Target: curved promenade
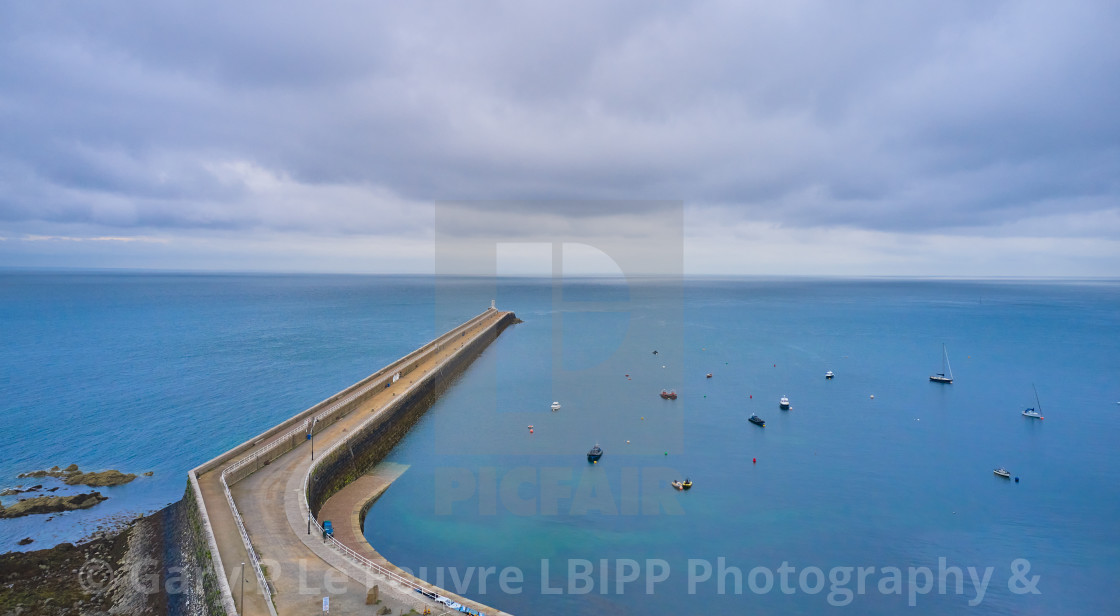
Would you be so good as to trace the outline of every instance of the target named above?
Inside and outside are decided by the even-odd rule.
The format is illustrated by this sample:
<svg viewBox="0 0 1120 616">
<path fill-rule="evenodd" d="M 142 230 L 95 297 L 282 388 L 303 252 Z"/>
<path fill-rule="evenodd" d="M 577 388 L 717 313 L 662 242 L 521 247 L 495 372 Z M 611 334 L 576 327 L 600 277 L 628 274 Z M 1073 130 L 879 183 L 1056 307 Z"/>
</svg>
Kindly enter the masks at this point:
<svg viewBox="0 0 1120 616">
<path fill-rule="evenodd" d="M 386 451 L 407 428 L 407 414 L 422 411 L 437 392 L 515 317 L 492 308 L 351 387 L 188 473 L 190 485 L 200 506 L 202 524 L 218 579 L 222 603 L 228 613 L 254 615 L 321 614 L 324 597 L 329 597 L 332 613 L 377 613 L 384 605 L 395 613 L 428 607 L 436 614 L 448 610 L 414 591 L 421 587 L 490 616 L 501 611 L 469 601 L 398 571 L 357 540 L 346 518 L 332 521 L 346 541 L 324 540 L 316 519 L 309 519 L 308 500 L 325 499 L 346 480 L 370 481 L 337 472 L 341 460 L 357 461 L 362 455 L 354 443 L 369 448 L 371 441 Z M 380 604 L 367 606 L 368 592 L 376 585 Z M 314 462 L 306 434 L 314 424 Z"/>
</svg>

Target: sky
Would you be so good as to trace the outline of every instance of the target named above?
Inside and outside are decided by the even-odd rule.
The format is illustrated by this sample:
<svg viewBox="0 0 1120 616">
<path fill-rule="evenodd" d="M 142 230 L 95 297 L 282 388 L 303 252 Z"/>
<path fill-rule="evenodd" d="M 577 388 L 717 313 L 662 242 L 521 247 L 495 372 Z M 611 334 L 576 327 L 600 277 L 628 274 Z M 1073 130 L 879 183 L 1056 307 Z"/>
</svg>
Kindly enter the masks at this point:
<svg viewBox="0 0 1120 616">
<path fill-rule="evenodd" d="M 468 203 L 480 220 L 497 221 L 488 237 L 501 243 L 665 242 L 655 223 L 675 224 L 677 268 L 688 274 L 1115 277 L 1120 271 L 1120 4 L 1113 1 L 707 2 L 210 2 L 103 3 L 0 0 L 0 267 L 85 267 L 255 271 L 430 273 L 437 269 L 443 204 Z"/>
</svg>

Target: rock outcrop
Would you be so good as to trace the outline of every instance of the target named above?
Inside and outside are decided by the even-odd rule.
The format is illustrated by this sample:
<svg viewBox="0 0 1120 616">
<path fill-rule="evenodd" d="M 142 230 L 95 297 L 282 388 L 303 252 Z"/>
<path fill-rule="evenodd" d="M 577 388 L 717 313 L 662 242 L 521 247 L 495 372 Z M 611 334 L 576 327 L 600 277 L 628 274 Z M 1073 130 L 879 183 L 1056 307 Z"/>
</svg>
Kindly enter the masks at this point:
<svg viewBox="0 0 1120 616">
<path fill-rule="evenodd" d="M 76 464 L 72 464 L 64 469 L 55 466 L 48 470 L 39 470 L 21 474 L 18 478 L 32 478 L 51 477 L 59 479 L 69 485 L 84 485 L 92 487 L 106 487 L 126 484 L 137 478 L 137 474 L 129 473 L 123 473 L 117 470 L 109 470 L 97 472 L 82 472 Z"/>
<path fill-rule="evenodd" d="M 64 496 L 41 496 L 23 499 L 7 507 L 0 505 L 0 518 L 14 518 L 29 515 L 61 512 L 91 508 L 108 498 L 97 492 Z"/>
</svg>

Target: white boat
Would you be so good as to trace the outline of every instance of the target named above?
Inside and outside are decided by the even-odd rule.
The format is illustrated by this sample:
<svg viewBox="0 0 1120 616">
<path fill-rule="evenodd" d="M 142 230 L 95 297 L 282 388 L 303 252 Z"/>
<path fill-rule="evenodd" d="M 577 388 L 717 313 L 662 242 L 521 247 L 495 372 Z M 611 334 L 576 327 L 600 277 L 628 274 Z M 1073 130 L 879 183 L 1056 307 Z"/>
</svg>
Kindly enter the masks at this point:
<svg viewBox="0 0 1120 616">
<path fill-rule="evenodd" d="M 948 384 L 953 384 L 953 376 L 947 355 L 947 351 L 943 343 L 943 361 L 942 372 L 929 377 L 930 381 Z"/>
<path fill-rule="evenodd" d="M 827 371 L 825 377 L 827 379 L 833 379 L 834 377 L 834 375 L 832 371 Z"/>
<path fill-rule="evenodd" d="M 561 405 L 558 401 L 554 401 L 551 405 L 551 409 L 554 413 L 555 412 L 561 409 Z"/>
<path fill-rule="evenodd" d="M 1010 473 L 1005 468 L 1002 467 L 994 469 L 994 474 L 1000 477 L 1006 478 L 1010 478 Z"/>
<path fill-rule="evenodd" d="M 1036 399 L 1036 407 L 1032 408 L 1028 408 L 1022 411 L 1022 415 L 1030 418 L 1043 419 L 1045 418 L 1041 415 L 1041 406 L 1037 393 L 1037 389 L 1032 383 Z"/>
<path fill-rule="evenodd" d="M 780 408 L 784 410 L 790 410 L 790 403 L 788 397 L 782 395 L 779 402 Z"/>
</svg>

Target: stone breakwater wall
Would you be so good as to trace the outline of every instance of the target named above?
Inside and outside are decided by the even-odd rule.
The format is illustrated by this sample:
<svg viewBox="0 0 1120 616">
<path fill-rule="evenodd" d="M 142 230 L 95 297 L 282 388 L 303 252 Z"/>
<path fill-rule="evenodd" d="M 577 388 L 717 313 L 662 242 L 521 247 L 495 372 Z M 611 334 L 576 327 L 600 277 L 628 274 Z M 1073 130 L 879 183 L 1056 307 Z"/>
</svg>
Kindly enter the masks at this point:
<svg viewBox="0 0 1120 616">
<path fill-rule="evenodd" d="M 237 614 L 227 576 L 216 573 L 226 571 L 203 497 L 198 477 L 226 465 L 225 482 L 231 486 L 305 441 L 314 419 L 318 420 L 315 430 L 328 426 L 355 409 L 391 382 L 398 373 L 403 380 L 422 363 L 425 358 L 454 344 L 468 330 L 498 313 L 494 308 L 490 308 L 425 345 L 340 392 L 193 469 L 188 472 L 187 498 L 183 502 L 193 535 L 195 550 L 194 564 L 202 571 L 205 590 L 201 593 L 209 613 Z M 510 312 L 498 319 L 502 329 L 515 319 Z"/>
<path fill-rule="evenodd" d="M 314 465 L 308 484 L 308 502 L 314 512 L 332 495 L 380 461 L 399 441 L 439 396 L 451 386 L 466 367 L 507 327 L 518 321 L 514 313 L 506 313 L 484 331 L 474 336 L 437 369 L 413 379 L 408 379 L 408 374 L 401 375 L 404 381 L 412 380 L 408 390 L 377 411 L 371 419 L 348 435 L 343 446 L 337 447 Z"/>
</svg>

